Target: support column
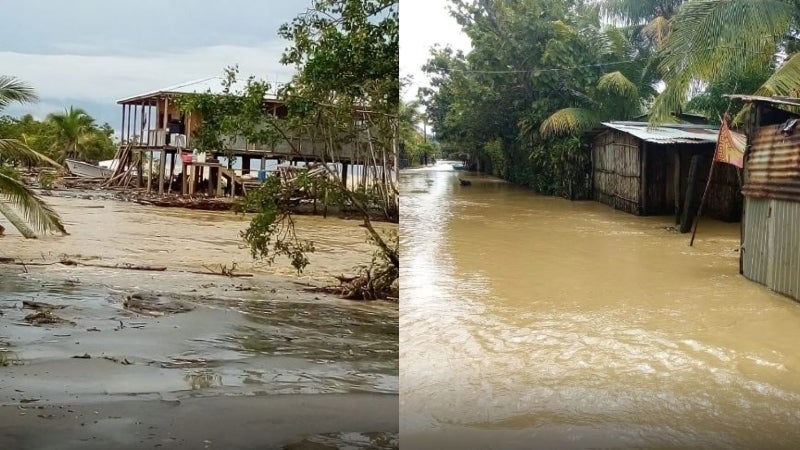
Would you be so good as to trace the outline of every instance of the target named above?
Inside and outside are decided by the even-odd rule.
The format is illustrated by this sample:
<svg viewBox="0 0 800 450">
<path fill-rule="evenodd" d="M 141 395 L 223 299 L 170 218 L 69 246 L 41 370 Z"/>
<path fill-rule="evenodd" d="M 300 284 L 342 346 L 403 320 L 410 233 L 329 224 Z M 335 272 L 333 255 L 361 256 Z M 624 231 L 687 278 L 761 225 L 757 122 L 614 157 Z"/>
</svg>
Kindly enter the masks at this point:
<svg viewBox="0 0 800 450">
<path fill-rule="evenodd" d="M 150 150 L 149 153 L 148 171 L 147 178 L 147 189 L 148 193 L 151 192 L 152 188 L 152 184 L 153 162 L 153 158 L 154 160 L 153 152 L 154 151 Z"/>
<path fill-rule="evenodd" d="M 158 190 L 159 195 L 163 195 L 164 191 L 164 176 L 166 165 L 166 151 L 162 148 L 160 156 L 159 168 L 158 183 L 159 183 Z"/>
<path fill-rule="evenodd" d="M 347 187 L 348 166 L 348 162 L 342 162 L 342 170 L 341 177 L 342 183 L 345 188 Z"/>
<path fill-rule="evenodd" d="M 250 168 L 251 162 L 250 158 L 246 155 L 245 155 L 243 156 L 242 157 L 242 176 L 243 176 L 250 173 Z"/>
</svg>

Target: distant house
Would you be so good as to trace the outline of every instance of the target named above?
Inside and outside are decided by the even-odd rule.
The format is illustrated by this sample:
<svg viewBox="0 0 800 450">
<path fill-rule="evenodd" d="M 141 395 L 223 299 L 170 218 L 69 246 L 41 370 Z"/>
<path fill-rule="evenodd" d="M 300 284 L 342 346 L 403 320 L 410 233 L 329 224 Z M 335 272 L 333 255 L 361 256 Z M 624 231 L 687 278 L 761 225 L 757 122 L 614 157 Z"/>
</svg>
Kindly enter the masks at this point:
<svg viewBox="0 0 800 450">
<path fill-rule="evenodd" d="M 800 300 L 800 114 L 800 98 L 743 96 L 729 96 L 743 100 L 752 106 L 749 116 L 748 145 L 745 155 L 745 171 L 743 193 L 745 198 L 740 259 L 742 274 L 749 279 L 765 285 L 775 291 Z"/>
<path fill-rule="evenodd" d="M 194 137 L 203 120 L 197 113 L 187 113 L 180 110 L 176 101 L 179 97 L 191 94 L 208 93 L 223 95 L 222 77 L 209 77 L 124 98 L 117 101 L 122 107 L 122 121 L 120 139 L 122 146 L 118 156 L 120 163 L 114 176 L 119 176 L 134 164 L 139 164 L 139 186 L 143 184 L 142 174 L 154 172 L 141 168 L 142 160 L 149 160 L 152 168 L 154 153 L 161 160 L 156 163 L 161 169 L 157 185 L 159 194 L 164 192 L 165 176 L 170 187 L 178 165 L 184 177 L 180 191 L 184 194 L 193 194 L 205 178 L 211 179 L 206 188 L 209 194 L 221 194 L 223 177 L 230 183 L 243 185 L 244 181 L 238 176 L 251 177 L 251 159 L 260 160 L 260 170 L 265 171 L 266 160 L 318 162 L 325 161 L 330 162 L 334 159 L 323 142 L 313 141 L 305 136 L 291 136 L 271 145 L 257 142 L 250 142 L 242 136 L 229 136 L 227 146 L 208 152 L 209 161 L 186 162 L 187 170 L 183 170 L 184 164 L 180 155 L 192 153 Z M 337 149 L 334 161 L 342 165 L 342 178 L 346 183 L 349 165 L 365 161 L 365 144 L 356 140 Z M 287 116 L 287 106 L 273 95 L 265 97 L 263 111 L 267 114 L 279 117 Z M 241 159 L 241 172 L 237 174 L 220 164 L 216 158 L 227 154 Z M 146 154 L 150 158 L 139 158 L 138 154 Z M 153 183 L 148 176 L 148 191 Z"/>
<path fill-rule="evenodd" d="M 693 218 L 708 177 L 711 162 L 713 158 L 719 131 L 716 127 L 698 124 L 666 124 L 652 129 L 646 122 L 607 122 L 590 134 L 592 163 L 592 192 L 596 200 L 623 211 L 638 215 L 675 215 L 677 224 L 682 219 L 685 231 Z M 742 199 L 739 190 L 739 178 L 735 167 L 723 164 L 714 173 L 704 209 L 704 215 L 727 221 L 738 221 L 741 215 Z M 692 198 L 687 201 L 687 194 Z"/>
</svg>

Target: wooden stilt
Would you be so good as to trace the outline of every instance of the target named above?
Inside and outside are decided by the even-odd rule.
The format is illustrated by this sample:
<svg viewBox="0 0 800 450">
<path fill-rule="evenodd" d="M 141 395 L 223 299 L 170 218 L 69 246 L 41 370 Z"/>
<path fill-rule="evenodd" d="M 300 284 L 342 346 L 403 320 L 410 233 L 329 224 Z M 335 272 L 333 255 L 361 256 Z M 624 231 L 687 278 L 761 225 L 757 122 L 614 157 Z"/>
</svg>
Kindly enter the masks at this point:
<svg viewBox="0 0 800 450">
<path fill-rule="evenodd" d="M 687 233 L 691 228 L 693 222 L 695 211 L 695 195 L 697 180 L 697 174 L 699 170 L 701 155 L 694 155 L 691 160 L 689 170 L 686 193 L 684 204 L 683 212 L 679 229 L 681 233 Z"/>
<path fill-rule="evenodd" d="M 220 167 L 219 166 L 216 170 L 216 195 L 217 197 L 221 197 L 223 192 L 222 189 L 222 171 Z"/>
<path fill-rule="evenodd" d="M 171 193 L 173 178 L 174 180 L 174 174 L 175 164 L 177 156 L 177 152 L 171 155 L 169 178 L 167 193 L 169 194 Z"/>
<path fill-rule="evenodd" d="M 158 195 L 163 195 L 164 191 L 164 176 L 166 165 L 166 152 L 163 148 L 160 153 L 159 171 L 158 178 L 158 184 L 159 182 L 158 191 Z"/>
<path fill-rule="evenodd" d="M 147 189 L 148 193 L 151 192 L 152 188 L 152 183 L 153 163 L 153 159 L 154 159 L 152 150 L 150 150 L 149 154 L 147 184 Z"/>
<path fill-rule="evenodd" d="M 681 183 L 681 160 L 679 151 L 674 148 L 674 172 L 673 176 L 674 190 L 674 206 L 675 224 L 680 224 L 681 208 L 682 204 L 681 199 L 682 194 Z"/>
<path fill-rule="evenodd" d="M 710 171 L 709 172 L 708 178 L 700 203 L 696 217 L 694 223 L 693 230 L 689 246 L 693 246 L 693 243 L 702 212 L 703 207 L 706 196 L 709 189 L 714 171 L 716 161 L 712 158 Z"/>
<path fill-rule="evenodd" d="M 189 178 L 188 174 L 190 166 L 184 163 L 183 165 L 182 163 L 182 176 L 181 191 L 181 195 L 185 196 L 188 192 L 188 186 Z"/>
</svg>

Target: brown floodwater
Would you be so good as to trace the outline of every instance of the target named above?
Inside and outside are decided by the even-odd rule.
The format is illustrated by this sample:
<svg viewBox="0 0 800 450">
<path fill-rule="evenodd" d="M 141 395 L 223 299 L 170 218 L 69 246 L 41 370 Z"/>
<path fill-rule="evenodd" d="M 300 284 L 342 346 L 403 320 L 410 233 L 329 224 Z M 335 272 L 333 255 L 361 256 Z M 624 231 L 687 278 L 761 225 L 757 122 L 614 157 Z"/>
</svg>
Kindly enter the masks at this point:
<svg viewBox="0 0 800 450">
<path fill-rule="evenodd" d="M 401 175 L 401 271 L 400 356 L 401 435 L 404 448 L 630 448 L 794 448 L 800 440 L 800 305 L 738 275 L 739 224 L 702 221 L 694 247 L 688 247 L 689 235 L 677 234 L 669 217 L 635 217 L 594 202 L 575 202 L 538 195 L 490 177 L 464 175 L 441 163 L 434 168 L 407 171 Z M 458 176 L 473 180 L 470 186 L 459 186 Z"/>
<path fill-rule="evenodd" d="M 240 272 L 258 271 L 264 273 L 295 275 L 295 271 L 285 258 L 280 258 L 271 267 L 252 259 L 239 234 L 247 226 L 250 217 L 227 212 L 214 212 L 147 206 L 105 198 L 102 192 L 62 192 L 70 197 L 50 196 L 44 198 L 62 217 L 70 236 L 49 235 L 32 240 L 18 239 L 19 233 L 10 226 L 6 226 L 7 239 L 0 240 L 0 254 L 26 260 L 57 259 L 62 254 L 79 259 L 99 259 L 104 264 L 127 263 L 158 266 L 181 270 L 204 270 L 204 265 L 218 270 L 221 264 L 230 268 L 235 262 Z M 330 276 L 351 272 L 355 266 L 369 263 L 372 250 L 366 239 L 366 234 L 357 221 L 315 216 L 301 216 L 296 218 L 298 237 L 314 241 L 317 252 L 310 255 L 311 262 L 303 276 L 328 281 Z M 395 225 L 379 224 L 379 228 L 390 228 Z"/>
<path fill-rule="evenodd" d="M 25 240 L 8 226 L 6 237 L 0 238 L 0 255 L 42 265 L 0 265 L 0 405 L 16 404 L 24 396 L 50 402 L 116 400 L 134 396 L 165 398 L 200 395 L 246 395 L 360 393 L 398 395 L 398 316 L 396 302 L 354 302 L 306 289 L 309 282 L 317 286 L 332 283 L 331 275 L 353 273 L 354 266 L 370 263 L 372 250 L 358 221 L 306 216 L 297 218 L 297 235 L 315 242 L 316 251 L 306 272 L 299 277 L 284 258 L 271 267 L 253 261 L 247 248 L 242 247 L 239 232 L 247 225 L 247 219 L 230 213 L 161 208 L 96 198 L 95 193 L 45 198 L 62 216 L 71 235 Z M 124 301 L 131 295 L 177 302 L 189 312 L 148 314 L 124 308 Z M 25 318 L 33 312 L 22 304 L 26 300 L 56 305 L 55 314 L 66 322 L 31 327 Z M 239 272 L 250 272 L 255 276 L 238 278 L 192 273 L 235 263 Z M 167 267 L 166 271 L 136 271 L 88 264 L 112 266 L 125 263 Z M 57 264 L 62 254 L 82 263 L 76 267 Z M 72 358 L 86 354 L 92 358 Z"/>
</svg>

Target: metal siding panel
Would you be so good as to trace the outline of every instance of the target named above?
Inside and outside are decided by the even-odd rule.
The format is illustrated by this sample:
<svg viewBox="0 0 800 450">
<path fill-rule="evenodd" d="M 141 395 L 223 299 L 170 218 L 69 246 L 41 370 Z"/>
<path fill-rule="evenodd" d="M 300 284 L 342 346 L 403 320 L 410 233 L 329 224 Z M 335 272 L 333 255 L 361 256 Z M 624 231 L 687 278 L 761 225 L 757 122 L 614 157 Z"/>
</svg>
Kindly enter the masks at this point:
<svg viewBox="0 0 800 450">
<path fill-rule="evenodd" d="M 752 138 L 752 146 L 746 162 L 748 175 L 742 190 L 745 196 L 800 201 L 800 133 L 796 132 L 790 135 L 785 135 L 780 132 L 780 125 L 772 125 L 759 128 Z"/>
<path fill-rule="evenodd" d="M 745 221 L 743 267 L 744 276 L 753 281 L 767 285 L 767 263 L 768 259 L 767 248 L 767 232 L 768 228 L 767 217 L 769 206 L 769 200 L 763 199 L 746 198 L 745 203 L 746 213 L 744 217 Z"/>
<path fill-rule="evenodd" d="M 773 257 L 773 279 L 769 287 L 777 292 L 787 295 L 795 299 L 800 300 L 800 257 L 800 211 L 800 203 L 774 200 L 773 205 L 774 236 L 772 240 L 774 252 Z"/>
</svg>

